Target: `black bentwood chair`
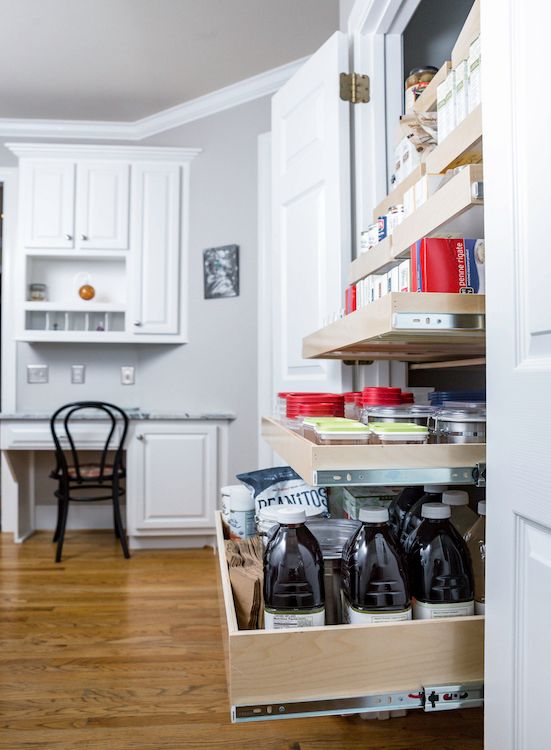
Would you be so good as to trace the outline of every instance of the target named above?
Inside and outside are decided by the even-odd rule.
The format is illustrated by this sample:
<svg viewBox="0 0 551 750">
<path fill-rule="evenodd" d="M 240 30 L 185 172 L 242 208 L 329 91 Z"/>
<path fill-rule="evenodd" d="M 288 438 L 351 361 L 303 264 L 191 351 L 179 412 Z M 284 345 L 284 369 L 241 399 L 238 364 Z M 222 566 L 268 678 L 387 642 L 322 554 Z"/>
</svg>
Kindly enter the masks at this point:
<svg viewBox="0 0 551 750">
<path fill-rule="evenodd" d="M 57 544 L 55 561 L 60 563 L 70 501 L 83 502 L 92 502 L 112 499 L 113 504 L 115 536 L 119 539 L 125 559 L 130 557 L 120 511 L 119 497 L 125 492 L 119 483 L 126 475 L 123 459 L 123 448 L 128 429 L 128 417 L 121 408 L 108 403 L 88 401 L 67 404 L 59 408 L 51 417 L 50 425 L 55 447 L 57 466 L 49 475 L 58 482 L 58 488 L 55 492 L 58 502 L 58 514 L 56 530 L 53 539 Z M 107 436 L 99 461 L 95 463 L 81 463 L 71 432 L 70 423 L 77 413 L 84 410 L 93 410 L 98 413 L 89 415 L 100 418 L 106 416 L 106 430 Z M 101 494 L 90 496 L 78 496 L 81 490 L 106 490 Z M 119 439 L 114 439 L 117 424 L 123 425 Z M 114 457 L 111 463 L 107 463 L 108 451 L 114 452 Z"/>
</svg>

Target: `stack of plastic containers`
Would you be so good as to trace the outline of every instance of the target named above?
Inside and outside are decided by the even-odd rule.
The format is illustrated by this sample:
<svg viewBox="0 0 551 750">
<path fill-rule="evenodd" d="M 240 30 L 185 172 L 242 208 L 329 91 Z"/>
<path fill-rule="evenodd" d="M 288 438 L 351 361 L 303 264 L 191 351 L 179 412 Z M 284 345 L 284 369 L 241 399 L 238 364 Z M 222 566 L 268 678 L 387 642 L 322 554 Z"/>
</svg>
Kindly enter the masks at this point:
<svg viewBox="0 0 551 750">
<path fill-rule="evenodd" d="M 437 407 L 441 407 L 446 402 L 485 402 L 486 398 L 486 392 L 483 390 L 476 391 L 433 391 L 428 394 L 428 398 L 431 405 Z"/>
<path fill-rule="evenodd" d="M 289 393 L 286 397 L 286 425 L 292 429 L 302 432 L 302 425 L 305 417 L 344 417 L 344 398 L 341 394 L 323 393 Z"/>
</svg>

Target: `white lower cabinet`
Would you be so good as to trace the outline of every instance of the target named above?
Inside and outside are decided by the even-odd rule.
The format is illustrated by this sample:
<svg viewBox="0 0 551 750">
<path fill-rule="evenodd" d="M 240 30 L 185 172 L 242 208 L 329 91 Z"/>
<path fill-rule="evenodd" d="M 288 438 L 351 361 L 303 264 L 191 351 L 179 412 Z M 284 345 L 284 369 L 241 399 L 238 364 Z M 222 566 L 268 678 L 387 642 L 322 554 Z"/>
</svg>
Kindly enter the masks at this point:
<svg viewBox="0 0 551 750">
<path fill-rule="evenodd" d="M 218 479 L 218 426 L 202 422 L 180 423 L 162 421 L 138 423 L 134 426 L 127 445 L 129 472 L 127 482 L 128 533 L 132 547 L 150 546 L 139 542 L 139 538 L 161 537 L 212 536 L 214 532 L 214 514 L 216 507 Z"/>
</svg>

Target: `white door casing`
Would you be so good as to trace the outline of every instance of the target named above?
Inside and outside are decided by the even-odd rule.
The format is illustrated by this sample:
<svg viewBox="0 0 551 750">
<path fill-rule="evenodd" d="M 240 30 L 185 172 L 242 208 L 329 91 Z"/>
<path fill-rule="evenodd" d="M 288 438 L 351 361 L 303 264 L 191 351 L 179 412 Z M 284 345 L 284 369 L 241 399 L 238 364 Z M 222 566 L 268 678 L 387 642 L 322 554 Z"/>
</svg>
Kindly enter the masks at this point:
<svg viewBox="0 0 551 750">
<path fill-rule="evenodd" d="M 129 534 L 138 535 L 142 532 L 170 533 L 185 530 L 205 530 L 214 528 L 214 515 L 218 490 L 217 463 L 218 426 L 206 424 L 179 424 L 172 422 L 164 423 L 137 425 L 128 445 L 130 473 L 128 480 L 128 516 Z"/>
<path fill-rule="evenodd" d="M 82 161 L 78 163 L 77 170 L 76 245 L 83 249 L 101 249 L 122 250 L 128 248 L 129 202 L 129 180 L 130 164 L 120 162 L 110 161 Z"/>
<path fill-rule="evenodd" d="M 339 98 L 339 73 L 348 71 L 348 45 L 346 35 L 336 32 L 279 91 L 272 99 L 272 165 L 273 235 L 274 387 L 276 391 L 337 391 L 343 388 L 342 366 L 340 362 L 302 359 L 302 338 L 321 327 L 343 307 L 344 271 L 351 258 L 350 169 L 349 138 L 349 105 Z"/>
<path fill-rule="evenodd" d="M 549 255 L 548 158 L 548 124 L 551 117 L 550 97 L 542 96 L 540 76 L 533 74 L 548 63 L 548 30 L 551 24 L 551 6 L 534 0 L 519 3 L 512 0 L 482 0 L 481 7 L 482 70 L 487 288 L 488 372 L 488 478 L 486 612 L 486 692 L 485 747 L 489 750 L 546 750 L 549 746 L 549 689 L 551 670 L 551 466 L 551 444 L 548 427 L 551 422 L 551 263 Z"/>
<path fill-rule="evenodd" d="M 138 334 L 175 334 L 179 332 L 180 240 L 183 230 L 180 224 L 181 191 L 180 166 L 174 164 L 145 162 L 132 165 L 132 194 L 133 238 L 132 311 L 129 321 L 129 331 Z"/>
<path fill-rule="evenodd" d="M 75 219 L 74 215 L 75 195 L 75 163 L 67 160 L 21 160 L 20 166 L 21 178 L 21 207 L 25 214 L 23 218 L 24 236 L 23 240 L 26 247 L 33 248 L 50 248 L 69 249 L 74 247 L 74 233 Z"/>
</svg>

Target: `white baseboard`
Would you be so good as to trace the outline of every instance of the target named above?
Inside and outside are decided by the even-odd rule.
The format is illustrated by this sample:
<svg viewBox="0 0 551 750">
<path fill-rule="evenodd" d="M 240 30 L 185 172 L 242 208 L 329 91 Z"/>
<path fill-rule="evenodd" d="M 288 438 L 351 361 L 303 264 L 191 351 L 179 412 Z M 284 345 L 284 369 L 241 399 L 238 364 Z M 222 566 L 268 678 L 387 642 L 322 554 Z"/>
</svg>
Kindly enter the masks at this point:
<svg viewBox="0 0 551 750">
<path fill-rule="evenodd" d="M 67 524 L 67 530 L 85 530 L 114 529 L 112 505 L 102 505 L 78 503 L 70 503 Z M 57 519 L 57 505 L 36 505 L 35 510 L 35 530 L 55 531 Z M 124 525 L 125 523 L 125 509 L 123 504 L 121 510 Z"/>
<path fill-rule="evenodd" d="M 130 536 L 128 540 L 130 550 L 163 549 L 198 549 L 207 546 L 215 548 L 216 544 L 216 537 L 213 533 L 212 535 L 182 536 L 162 536 L 142 537 Z"/>
</svg>

